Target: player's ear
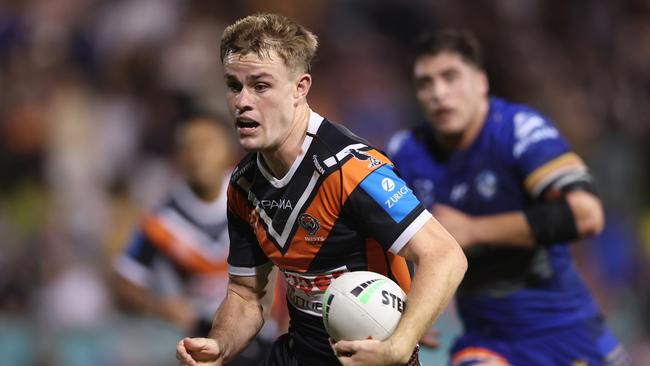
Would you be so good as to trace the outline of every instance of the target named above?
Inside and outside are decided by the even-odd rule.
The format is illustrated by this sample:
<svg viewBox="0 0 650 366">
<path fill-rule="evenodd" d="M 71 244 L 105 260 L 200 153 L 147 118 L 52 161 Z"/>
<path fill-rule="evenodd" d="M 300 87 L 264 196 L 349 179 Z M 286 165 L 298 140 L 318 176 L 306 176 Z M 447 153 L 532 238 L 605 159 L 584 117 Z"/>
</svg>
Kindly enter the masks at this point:
<svg viewBox="0 0 650 366">
<path fill-rule="evenodd" d="M 298 102 L 306 97 L 310 89 L 312 82 L 312 78 L 310 74 L 305 73 L 297 77 L 296 86 L 294 94 L 294 103 L 296 106 Z"/>
</svg>

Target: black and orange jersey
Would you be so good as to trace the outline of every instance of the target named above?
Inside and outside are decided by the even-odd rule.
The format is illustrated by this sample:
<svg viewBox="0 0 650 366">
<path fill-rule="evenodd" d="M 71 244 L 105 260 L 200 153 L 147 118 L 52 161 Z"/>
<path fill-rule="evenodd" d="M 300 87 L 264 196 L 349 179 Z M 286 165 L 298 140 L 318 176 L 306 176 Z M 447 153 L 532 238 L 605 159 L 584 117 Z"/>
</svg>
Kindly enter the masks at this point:
<svg viewBox="0 0 650 366">
<path fill-rule="evenodd" d="M 430 215 L 398 175 L 389 159 L 382 153 L 340 125 L 334 124 L 311 111 L 307 134 L 302 146 L 302 152 L 282 179 L 277 179 L 267 170 L 260 153 L 247 154 L 233 172 L 228 191 L 228 221 L 231 247 L 228 259 L 230 275 L 243 276 L 254 275 L 258 267 L 272 264 L 278 266 L 288 282 L 287 299 L 291 316 L 290 334 L 294 338 L 295 352 L 302 363 L 311 365 L 336 364 L 323 325 L 321 316 L 322 296 L 332 279 L 347 271 L 368 270 L 383 274 L 393 279 L 408 292 L 410 277 L 405 259 L 396 255 L 418 230 L 430 219 Z"/>
</svg>

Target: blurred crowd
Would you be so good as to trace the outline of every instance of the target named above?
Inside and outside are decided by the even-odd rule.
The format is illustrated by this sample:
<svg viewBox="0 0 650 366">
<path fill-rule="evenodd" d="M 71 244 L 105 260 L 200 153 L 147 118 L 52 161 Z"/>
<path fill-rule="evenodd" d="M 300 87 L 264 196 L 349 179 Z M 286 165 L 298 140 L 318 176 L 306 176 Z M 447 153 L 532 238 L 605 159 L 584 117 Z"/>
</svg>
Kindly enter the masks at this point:
<svg viewBox="0 0 650 366">
<path fill-rule="evenodd" d="M 650 364 L 650 254 L 650 60 L 650 0 L 579 0 L 573 1 L 505 0 L 501 1 L 283 0 L 202 1 L 196 0 L 4 0 L 0 3 L 0 365 L 174 365 L 173 349 L 180 332 L 156 319 L 123 312 L 115 301 L 111 285 L 111 261 L 124 246 L 140 215 L 166 193 L 175 174 L 171 158 L 175 126 L 196 113 L 226 115 L 219 45 L 222 29 L 240 16 L 270 10 L 298 19 L 319 36 L 321 45 L 313 69 L 314 85 L 309 97 L 311 107 L 333 121 L 340 122 L 381 147 L 392 133 L 420 121 L 409 78 L 409 45 L 421 30 L 450 26 L 473 29 L 482 42 L 493 94 L 532 105 L 551 118 L 590 166 L 608 214 L 608 224 L 603 235 L 575 246 L 578 264 L 610 324 L 639 364 Z"/>
</svg>

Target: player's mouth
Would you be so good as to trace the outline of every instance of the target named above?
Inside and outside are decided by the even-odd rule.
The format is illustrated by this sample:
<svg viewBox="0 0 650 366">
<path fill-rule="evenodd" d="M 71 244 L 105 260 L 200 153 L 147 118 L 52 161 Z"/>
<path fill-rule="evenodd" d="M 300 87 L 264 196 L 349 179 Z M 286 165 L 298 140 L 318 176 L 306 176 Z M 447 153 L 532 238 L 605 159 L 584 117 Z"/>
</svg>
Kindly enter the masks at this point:
<svg viewBox="0 0 650 366">
<path fill-rule="evenodd" d="M 439 108 L 434 111 L 434 117 L 436 121 L 444 122 L 449 120 L 455 111 L 451 108 L 442 107 L 444 108 Z"/>
<path fill-rule="evenodd" d="M 236 119 L 236 125 L 237 131 L 241 134 L 249 134 L 253 132 L 260 124 L 257 122 L 251 119 L 245 118 L 241 118 L 241 117 Z"/>
</svg>

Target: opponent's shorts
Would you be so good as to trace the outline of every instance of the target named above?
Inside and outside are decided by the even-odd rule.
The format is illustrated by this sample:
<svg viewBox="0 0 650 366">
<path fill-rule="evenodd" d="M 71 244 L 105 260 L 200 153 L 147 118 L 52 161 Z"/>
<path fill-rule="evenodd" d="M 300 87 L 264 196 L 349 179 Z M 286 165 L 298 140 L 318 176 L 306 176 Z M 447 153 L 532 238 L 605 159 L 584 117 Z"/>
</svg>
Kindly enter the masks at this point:
<svg viewBox="0 0 650 366">
<path fill-rule="evenodd" d="M 295 351 L 292 346 L 293 343 L 289 334 L 284 334 L 277 339 L 272 348 L 268 359 L 264 364 L 264 366 L 312 366 L 314 365 L 299 362 Z M 418 356 L 419 352 L 419 347 L 416 347 L 407 365 L 404 366 L 421 366 Z M 340 364 L 335 357 L 328 362 L 323 363 L 323 359 L 319 360 L 318 364 L 321 365 L 327 364 L 329 366 L 340 366 Z"/>
<path fill-rule="evenodd" d="M 632 362 L 623 348 L 609 330 L 607 330 L 600 319 L 592 319 L 575 326 L 547 331 L 540 335 L 508 339 L 491 337 L 475 332 L 469 332 L 459 337 L 451 349 L 450 366 L 476 366 L 480 365 L 499 366 L 631 366 Z"/>
</svg>

